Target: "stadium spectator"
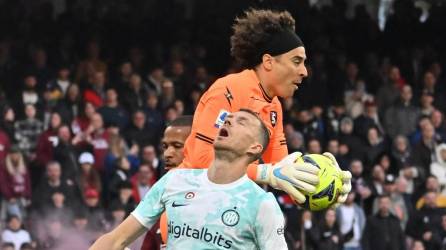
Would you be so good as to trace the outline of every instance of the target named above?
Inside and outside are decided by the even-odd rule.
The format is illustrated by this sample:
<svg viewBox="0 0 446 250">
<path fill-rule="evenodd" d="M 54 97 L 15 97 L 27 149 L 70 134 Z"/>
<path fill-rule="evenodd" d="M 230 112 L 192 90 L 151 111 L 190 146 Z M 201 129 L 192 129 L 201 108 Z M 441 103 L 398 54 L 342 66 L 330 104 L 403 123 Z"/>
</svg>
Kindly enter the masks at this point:
<svg viewBox="0 0 446 250">
<path fill-rule="evenodd" d="M 400 91 L 405 84 L 405 82 L 401 75 L 400 69 L 395 65 L 390 67 L 386 80 L 388 80 L 379 88 L 377 95 L 377 101 L 379 113 L 382 114 L 394 103 L 397 101 Z"/>
<path fill-rule="evenodd" d="M 9 137 L 7 133 L 0 127 L 0 162 L 4 161 L 9 150 L 11 145 L 11 142 Z"/>
<path fill-rule="evenodd" d="M 130 61 L 123 61 L 119 66 L 118 70 L 117 75 L 113 81 L 113 86 L 116 90 L 119 93 L 123 93 L 124 90 L 128 85 L 130 81 L 130 78 L 133 72 L 133 67 Z"/>
<path fill-rule="evenodd" d="M 101 48 L 99 42 L 93 40 L 89 41 L 86 47 L 87 57 L 82 61 L 78 64 L 75 80 L 76 83 L 82 83 L 88 80 L 89 76 L 90 78 L 94 72 L 107 72 L 107 66 L 105 62 L 100 59 L 101 55 Z"/>
<path fill-rule="evenodd" d="M 84 199 L 83 199 L 87 209 L 87 229 L 91 231 L 95 235 L 102 232 L 107 227 L 107 223 L 105 213 L 100 201 L 99 193 L 94 189 L 87 189 L 84 193 Z"/>
<path fill-rule="evenodd" d="M 430 171 L 432 175 L 436 176 L 440 185 L 442 190 L 444 190 L 446 186 L 446 144 L 442 143 L 436 147 L 436 160 L 431 163 L 430 167 Z"/>
<path fill-rule="evenodd" d="M 57 143 L 54 149 L 53 156 L 53 160 L 59 162 L 62 168 L 62 177 L 67 180 L 74 182 L 76 177 L 78 173 L 77 156 L 75 147 L 71 144 L 71 134 L 68 125 L 63 125 L 58 128 Z"/>
<path fill-rule="evenodd" d="M 409 219 L 409 209 L 406 205 L 406 202 L 402 193 L 398 191 L 396 182 L 397 180 L 395 176 L 391 174 L 386 174 L 383 190 L 383 193 L 389 196 L 391 203 L 390 212 L 399 219 L 403 231 L 406 227 L 407 222 Z M 378 203 L 378 199 L 375 199 L 372 212 L 374 214 L 378 212 L 379 208 Z"/>
<path fill-rule="evenodd" d="M 14 93 L 19 95 L 12 100 L 12 104 L 15 112 L 17 113 L 18 117 L 22 118 L 26 117 L 25 111 L 26 105 L 32 105 L 38 109 L 40 108 L 43 103 L 43 98 L 40 93 L 38 89 L 38 84 L 35 74 L 29 73 L 24 76 L 23 80 L 24 86 L 21 91 L 15 91 Z"/>
<path fill-rule="evenodd" d="M 79 174 L 76 180 L 80 190 L 82 194 L 85 194 L 86 190 L 90 189 L 94 189 L 101 195 L 102 189 L 102 184 L 101 179 L 99 174 L 95 168 L 93 168 L 94 162 L 95 160 L 92 154 L 88 152 L 83 152 L 79 157 L 78 161 L 80 166 L 80 171 L 78 171 Z"/>
<path fill-rule="evenodd" d="M 30 160 L 35 160 L 35 150 L 37 142 L 37 139 L 40 135 L 43 130 L 43 124 L 36 116 L 36 107 L 30 104 L 25 105 L 25 111 L 26 119 L 18 121 L 14 124 L 15 132 L 15 139 L 17 140 L 19 148 L 23 151 L 25 157 Z"/>
<path fill-rule="evenodd" d="M 406 231 L 407 235 L 411 237 L 416 240 L 422 240 L 424 243 L 431 242 L 433 233 L 441 226 L 442 217 L 444 214 L 444 209 L 438 208 L 436 203 L 438 194 L 432 191 L 427 191 L 424 196 L 425 203 L 422 208 L 413 215 L 410 219 L 407 226 Z"/>
<path fill-rule="evenodd" d="M 55 192 L 59 192 L 63 194 L 68 205 L 72 207 L 76 206 L 80 201 L 80 195 L 79 191 L 77 187 L 73 181 L 69 179 L 63 179 L 61 166 L 57 161 L 52 161 L 46 164 L 46 174 L 41 180 L 39 184 L 36 188 L 33 197 L 32 203 L 33 209 L 42 209 L 46 204 L 50 204 L 52 200 L 52 196 Z"/>
<path fill-rule="evenodd" d="M 420 191 L 414 194 L 414 198 L 419 197 L 421 192 L 432 192 L 436 193 L 436 206 L 442 208 L 446 208 L 446 197 L 445 195 L 441 193 L 441 187 L 440 185 L 437 177 L 433 175 L 431 175 L 426 178 L 425 186 L 424 188 L 420 188 Z M 420 209 L 424 206 L 425 202 L 425 197 L 423 194 L 417 201 L 415 205 L 416 209 Z"/>
<path fill-rule="evenodd" d="M 14 250 L 20 250 L 21 245 L 24 243 L 30 243 L 31 241 L 31 237 L 28 231 L 22 229 L 22 221 L 19 216 L 15 215 L 12 215 L 8 217 L 7 222 L 7 229 L 5 229 L 2 233 L 2 242 L 9 242 L 13 244 L 14 248 Z"/>
<path fill-rule="evenodd" d="M 109 200 L 116 199 L 119 195 L 119 185 L 123 182 L 130 181 L 130 167 L 131 169 L 130 163 L 127 159 L 126 157 L 120 157 L 115 160 L 115 169 L 108 182 L 108 189 L 107 187 Z"/>
<path fill-rule="evenodd" d="M 378 197 L 378 212 L 367 219 L 366 225 L 364 230 L 362 242 L 362 246 L 364 250 L 375 249 L 379 249 L 400 250 L 405 249 L 405 245 L 404 234 L 401 228 L 399 219 L 391 213 L 390 214 L 391 202 L 390 197 L 386 195 L 382 195 Z"/>
<path fill-rule="evenodd" d="M 364 210 L 354 202 L 356 194 L 355 192 L 351 192 L 348 196 L 346 202 L 338 207 L 336 210 L 336 220 L 339 225 L 340 234 L 342 235 L 343 243 L 343 250 L 356 250 L 361 249 L 361 242 L 362 236 L 366 221 Z"/>
<path fill-rule="evenodd" d="M 114 134 L 109 137 L 109 149 L 107 154 L 105 158 L 105 167 L 106 175 L 109 176 L 112 174 L 115 169 L 115 163 L 117 158 L 122 157 L 126 157 L 129 162 L 130 162 L 131 166 L 131 170 L 132 174 L 136 172 L 140 163 L 140 159 L 138 158 L 139 152 L 139 147 L 137 144 L 133 144 L 130 148 L 128 148 L 124 139 L 118 134 Z"/>
<path fill-rule="evenodd" d="M 7 214 L 13 214 L 18 216 L 23 219 L 26 218 L 26 212 L 31 200 L 31 186 L 30 175 L 27 168 L 24 157 L 19 148 L 13 145 L 10 150 L 5 159 L 5 161 L 0 164 L 0 189 L 2 196 L 0 219 L 5 219 Z"/>
<path fill-rule="evenodd" d="M 48 82 L 46 88 L 50 90 L 51 95 L 57 102 L 57 100 L 61 100 L 65 98 L 69 87 L 72 84 L 70 80 L 70 76 L 71 72 L 69 66 L 63 64 L 58 67 L 56 79 L 53 80 Z"/>
<path fill-rule="evenodd" d="M 339 249 L 343 243 L 343 239 L 336 220 L 336 211 L 332 209 L 327 209 L 325 212 L 323 221 L 318 228 L 317 234 L 317 243 L 318 249 L 322 249 L 333 250 Z M 317 232 L 312 232 L 315 233 Z"/>
<path fill-rule="evenodd" d="M 136 73 L 132 73 L 129 80 L 127 87 L 123 90 L 122 95 L 122 99 L 121 101 L 124 107 L 131 113 L 133 113 L 138 110 L 142 109 L 145 105 L 147 99 L 148 91 L 149 91 L 147 87 L 144 83 L 140 75 Z"/>
<path fill-rule="evenodd" d="M 118 98 L 118 92 L 114 89 L 111 88 L 106 91 L 106 97 L 104 106 L 98 109 L 97 113 L 100 113 L 103 118 L 105 126 L 114 125 L 118 126 L 121 131 L 127 126 L 129 120 L 127 111 L 119 105 Z"/>
<path fill-rule="evenodd" d="M 15 140 L 15 128 L 14 126 L 16 118 L 14 109 L 12 107 L 8 106 L 6 106 L 3 111 L 2 116 L 3 114 L 2 119 L 1 126 L 2 128 L 8 136 L 11 142 L 14 142 Z"/>
<path fill-rule="evenodd" d="M 415 132 L 417 123 L 420 115 L 420 110 L 412 104 L 412 89 L 409 85 L 405 85 L 405 86 L 401 88 L 400 95 L 400 100 L 388 108 L 385 112 L 385 128 L 387 133 L 392 139 L 399 134 L 406 136 L 408 136 L 414 132 Z"/>
<path fill-rule="evenodd" d="M 106 73 L 105 71 L 95 71 L 89 76 L 88 81 L 88 87 L 84 90 L 83 95 L 84 100 L 91 103 L 97 108 L 101 107 L 103 105 L 105 101 Z"/>
<path fill-rule="evenodd" d="M 152 167 L 148 165 L 142 164 L 144 165 L 139 166 L 138 172 L 130 179 L 130 181 L 132 185 L 132 194 L 133 198 L 136 203 L 139 203 L 144 196 L 150 189 L 156 181 L 156 173 Z"/>
<path fill-rule="evenodd" d="M 71 124 L 71 129 L 74 135 L 82 137 L 86 136 L 80 133 L 85 133 L 90 126 L 92 117 L 96 113 L 96 109 L 94 105 L 92 103 L 88 102 L 84 102 L 80 112 L 79 113 L 72 121 Z M 78 139 L 81 140 L 83 139 Z"/>
<path fill-rule="evenodd" d="M 148 127 L 146 120 L 146 114 L 142 111 L 138 110 L 132 114 L 132 123 L 124 132 L 125 137 L 128 145 L 132 145 L 137 144 L 141 148 L 149 144 L 153 145 L 157 145 L 158 140 L 156 133 L 156 131 L 152 131 L 150 127 Z"/>
<path fill-rule="evenodd" d="M 80 92 L 79 87 L 77 84 L 71 84 L 68 88 L 66 93 L 65 98 L 59 101 L 57 107 L 56 105 L 55 111 L 59 113 L 62 117 L 63 123 L 67 124 L 71 124 L 75 117 L 78 117 L 81 112 L 84 112 L 81 110 L 83 106 L 82 104 Z"/>
</svg>

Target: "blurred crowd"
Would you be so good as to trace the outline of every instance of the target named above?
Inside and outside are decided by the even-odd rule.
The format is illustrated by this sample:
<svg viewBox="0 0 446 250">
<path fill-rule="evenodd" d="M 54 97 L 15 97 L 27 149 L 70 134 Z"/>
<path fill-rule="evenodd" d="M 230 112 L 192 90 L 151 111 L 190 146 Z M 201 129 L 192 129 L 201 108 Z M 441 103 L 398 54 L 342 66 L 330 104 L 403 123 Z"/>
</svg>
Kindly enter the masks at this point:
<svg viewBox="0 0 446 250">
<path fill-rule="evenodd" d="M 446 75 L 444 71 L 446 6 L 432 4 L 430 15 L 420 23 L 421 11 L 410 1 L 400 0 L 390 1 L 392 7 L 383 30 L 379 29 L 378 21 L 364 5 L 351 6 L 350 1 L 333 0 L 331 5 L 311 5 L 311 1 L 189 1 L 174 0 L 156 1 L 20 1 L 0 0 L 0 241 L 2 250 L 57 249 L 84 249 L 101 234 L 115 227 L 132 211 L 146 192 L 166 171 L 161 142 L 165 126 L 182 115 L 192 115 L 201 95 L 217 77 L 239 70 L 229 56 L 230 27 L 234 16 L 249 6 L 286 9 L 296 18 L 296 30 L 304 41 L 307 50 L 309 75 L 293 98 L 283 100 L 284 124 L 289 152 L 320 153 L 328 151 L 334 154 L 342 168 L 351 171 L 353 189 L 345 204 L 322 213 L 312 213 L 294 205 L 285 193 L 275 192 L 287 220 L 286 236 L 290 249 L 321 250 L 339 249 L 358 250 L 446 249 L 446 124 L 444 120 L 446 109 Z"/>
</svg>

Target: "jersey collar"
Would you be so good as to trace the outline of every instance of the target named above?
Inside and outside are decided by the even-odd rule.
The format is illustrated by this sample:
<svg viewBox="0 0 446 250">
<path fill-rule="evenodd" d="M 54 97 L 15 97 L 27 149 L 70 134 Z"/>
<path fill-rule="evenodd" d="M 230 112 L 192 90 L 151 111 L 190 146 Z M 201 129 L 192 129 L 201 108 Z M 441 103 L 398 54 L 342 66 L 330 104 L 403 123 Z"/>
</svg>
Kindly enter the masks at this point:
<svg viewBox="0 0 446 250">
<path fill-rule="evenodd" d="M 247 70 L 250 78 L 254 81 L 252 82 L 256 82 L 260 91 L 261 95 L 265 101 L 270 102 L 268 103 L 272 102 L 273 98 L 269 97 L 262 85 L 261 86 L 260 80 L 254 70 Z"/>
</svg>

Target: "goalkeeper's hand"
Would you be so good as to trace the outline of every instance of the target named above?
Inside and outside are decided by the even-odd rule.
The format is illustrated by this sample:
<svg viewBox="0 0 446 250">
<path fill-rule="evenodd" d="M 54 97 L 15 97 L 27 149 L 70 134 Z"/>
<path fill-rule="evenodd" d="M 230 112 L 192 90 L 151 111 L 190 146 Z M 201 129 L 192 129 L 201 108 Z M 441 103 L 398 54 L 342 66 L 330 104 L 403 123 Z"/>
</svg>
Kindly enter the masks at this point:
<svg viewBox="0 0 446 250">
<path fill-rule="evenodd" d="M 256 181 L 267 184 L 272 187 L 283 191 L 289 194 L 294 201 L 300 204 L 304 203 L 306 199 L 304 194 L 300 191 L 304 191 L 309 193 L 316 191 L 316 186 L 319 182 L 318 171 L 319 173 L 319 168 L 309 163 L 296 163 L 296 160 L 302 156 L 302 152 L 294 152 L 284 158 L 279 162 L 271 166 L 271 164 L 259 164 L 260 172 L 258 169 Z"/>
<path fill-rule="evenodd" d="M 334 205 L 335 207 L 346 201 L 348 194 L 351 190 L 351 180 L 352 176 L 350 172 L 348 171 L 344 171 L 340 168 L 334 155 L 328 152 L 326 152 L 322 154 L 331 159 L 333 163 L 339 171 L 342 182 L 343 183 L 340 194 L 335 204 Z"/>
</svg>

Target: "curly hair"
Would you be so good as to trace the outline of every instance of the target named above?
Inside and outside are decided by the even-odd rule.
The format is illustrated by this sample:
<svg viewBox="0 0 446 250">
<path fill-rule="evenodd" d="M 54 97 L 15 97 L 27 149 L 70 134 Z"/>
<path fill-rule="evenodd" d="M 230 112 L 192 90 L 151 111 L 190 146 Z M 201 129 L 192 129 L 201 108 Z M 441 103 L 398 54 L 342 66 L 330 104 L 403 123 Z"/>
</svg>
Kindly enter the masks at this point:
<svg viewBox="0 0 446 250">
<path fill-rule="evenodd" d="M 244 12 L 244 16 L 236 18 L 233 27 L 234 33 L 231 37 L 231 54 L 236 60 L 241 67 L 251 69 L 258 65 L 262 59 L 262 50 L 270 39 L 272 39 L 272 35 L 287 30 L 295 31 L 295 21 L 289 12 L 285 11 L 280 12 L 268 10 L 259 10 L 251 9 Z"/>
</svg>

